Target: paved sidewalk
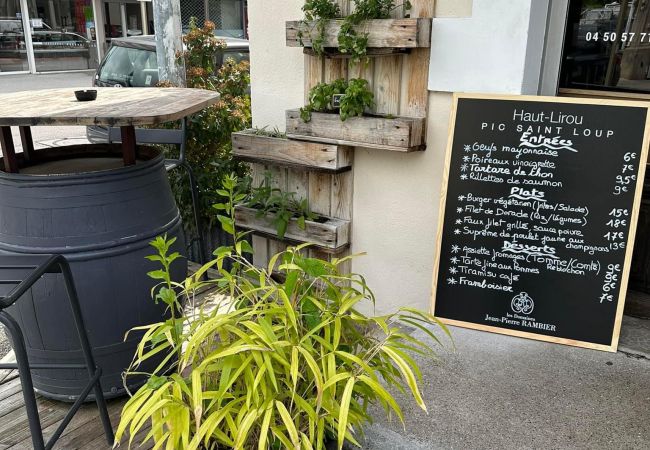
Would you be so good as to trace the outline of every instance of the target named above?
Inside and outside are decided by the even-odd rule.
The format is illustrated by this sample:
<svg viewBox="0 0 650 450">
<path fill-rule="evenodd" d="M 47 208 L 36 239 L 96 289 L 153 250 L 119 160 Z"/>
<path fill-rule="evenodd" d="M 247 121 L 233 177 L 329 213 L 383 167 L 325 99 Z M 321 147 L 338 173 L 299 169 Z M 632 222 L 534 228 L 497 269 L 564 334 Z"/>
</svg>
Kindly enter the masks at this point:
<svg viewBox="0 0 650 450">
<path fill-rule="evenodd" d="M 368 440 L 364 450 L 502 449 L 650 449 L 650 360 L 640 357 L 629 357 L 622 353 L 607 353 L 452 327 L 456 350 L 442 355 L 440 362 L 420 361 L 425 379 L 422 390 L 430 415 L 421 411 L 411 399 L 399 397 L 406 419 L 406 430 L 397 422 L 379 420 L 368 429 Z M 379 419 L 384 416 L 378 408 L 373 415 Z M 421 331 L 415 336 L 422 338 Z"/>
<path fill-rule="evenodd" d="M 0 76 L 0 93 L 5 93 L 54 88 L 71 88 L 71 96 L 73 96 L 73 88 L 91 88 L 94 71 L 82 72 L 28 75 L 6 75 Z M 36 149 L 48 146 L 48 141 L 73 139 L 69 144 L 85 142 L 85 127 L 73 126 L 66 126 L 46 127 L 40 126 L 32 129 Z M 22 147 L 17 129 L 13 129 L 13 135 L 17 151 L 22 151 Z"/>
<path fill-rule="evenodd" d="M 85 71 L 83 72 L 57 73 L 53 74 L 40 74 L 4 75 L 0 76 L 0 93 L 8 93 L 38 89 L 76 87 L 90 87 L 92 83 L 92 78 L 94 75 L 94 71 Z"/>
</svg>

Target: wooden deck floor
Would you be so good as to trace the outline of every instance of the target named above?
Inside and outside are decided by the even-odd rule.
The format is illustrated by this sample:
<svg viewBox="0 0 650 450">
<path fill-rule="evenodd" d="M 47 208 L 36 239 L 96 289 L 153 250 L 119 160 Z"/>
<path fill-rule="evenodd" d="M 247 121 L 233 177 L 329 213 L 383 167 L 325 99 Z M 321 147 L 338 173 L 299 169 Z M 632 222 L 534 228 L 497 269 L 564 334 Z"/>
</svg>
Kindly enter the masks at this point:
<svg viewBox="0 0 650 450">
<path fill-rule="evenodd" d="M 17 372 L 13 370 L 0 384 L 0 450 L 25 450 L 32 449 L 31 437 L 25 409 L 20 381 Z M 112 447 L 107 443 L 95 403 L 88 403 L 81 408 L 66 429 L 54 448 L 69 450 L 81 449 L 88 450 L 108 450 Z M 63 419 L 69 408 L 69 404 L 49 400 L 38 396 L 39 413 L 44 436 L 46 442 Z M 109 412 L 114 429 L 119 421 L 119 415 L 126 399 L 108 401 Z M 152 444 L 137 448 L 146 449 L 152 448 Z"/>
<path fill-rule="evenodd" d="M 17 371 L 6 371 L 0 370 L 0 450 L 28 450 L 33 448 L 23 398 L 21 386 Z M 87 403 L 79 411 L 68 426 L 54 448 L 62 450 L 108 450 L 112 448 L 106 441 L 97 408 L 95 403 Z M 45 441 L 52 435 L 65 416 L 71 404 L 53 401 L 37 396 L 39 407 L 39 413 Z M 114 430 L 116 430 L 122 408 L 127 399 L 108 400 L 109 413 Z M 208 309 L 212 303 L 220 300 L 213 296 L 210 290 L 205 290 L 197 297 L 195 306 L 202 305 Z M 145 445 L 139 446 L 140 441 L 145 437 L 149 430 L 147 429 L 135 436 L 133 448 L 145 450 L 152 448 L 154 442 L 149 442 Z M 121 448 L 128 448 L 128 440 L 122 443 Z M 196 270 L 196 265 L 192 264 L 191 269 Z"/>
</svg>

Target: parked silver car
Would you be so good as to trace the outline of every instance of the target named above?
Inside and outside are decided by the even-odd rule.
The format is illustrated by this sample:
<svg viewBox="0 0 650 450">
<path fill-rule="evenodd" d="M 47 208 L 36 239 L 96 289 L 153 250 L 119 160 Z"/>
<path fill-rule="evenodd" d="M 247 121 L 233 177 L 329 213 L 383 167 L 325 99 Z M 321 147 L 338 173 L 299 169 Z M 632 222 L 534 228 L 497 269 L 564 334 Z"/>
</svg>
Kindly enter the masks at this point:
<svg viewBox="0 0 650 450">
<path fill-rule="evenodd" d="M 99 66 L 94 78 L 93 85 L 101 87 L 152 87 L 158 85 L 159 77 L 157 61 L 155 36 L 147 35 L 113 39 L 111 47 Z M 227 48 L 219 54 L 219 60 L 215 62 L 218 68 L 229 57 L 236 61 L 249 60 L 249 44 L 248 40 L 224 37 L 218 37 L 226 42 Z M 87 128 L 87 138 L 94 143 L 107 142 L 108 136 L 106 128 L 93 126 Z"/>
</svg>

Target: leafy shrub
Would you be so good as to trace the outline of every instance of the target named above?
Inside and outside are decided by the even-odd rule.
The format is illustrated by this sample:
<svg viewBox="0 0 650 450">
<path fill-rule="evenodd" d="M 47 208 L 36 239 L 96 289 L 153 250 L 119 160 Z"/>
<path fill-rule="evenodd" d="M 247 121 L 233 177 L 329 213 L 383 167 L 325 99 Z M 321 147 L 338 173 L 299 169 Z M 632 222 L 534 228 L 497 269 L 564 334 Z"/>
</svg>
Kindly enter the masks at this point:
<svg viewBox="0 0 650 450">
<path fill-rule="evenodd" d="M 249 91 L 250 77 L 249 63 L 245 61 L 237 62 L 231 59 L 226 59 L 221 67 L 214 66 L 219 54 L 225 47 L 225 42 L 214 36 L 215 25 L 207 20 L 201 29 L 191 20 L 189 33 L 182 38 L 186 48 L 181 57 L 185 60 L 187 87 L 218 91 L 221 95 L 220 100 L 215 104 L 188 118 L 186 157 L 196 176 L 199 192 L 199 213 L 204 226 L 210 230 L 217 221 L 212 205 L 224 201 L 217 191 L 224 176 L 234 172 L 242 177 L 246 172 L 246 166 L 232 158 L 231 133 L 248 128 L 251 124 L 251 103 Z M 172 187 L 180 208 L 185 227 L 195 232 L 203 231 L 193 229 L 191 194 L 185 174 L 180 170 L 169 173 Z M 167 152 L 173 157 L 177 156 L 177 149 L 171 149 Z"/>
<path fill-rule="evenodd" d="M 128 433 L 131 439 L 149 423 L 152 431 L 142 440 L 155 439 L 158 448 L 209 449 L 322 449 L 326 439 L 336 439 L 339 450 L 346 440 L 355 445 L 364 424 L 370 421 L 369 405 L 379 404 L 403 421 L 402 409 L 388 389 L 408 390 L 421 408 L 426 410 L 418 385 L 422 375 L 411 353 L 434 356 L 433 347 L 406 334 L 401 327 L 407 325 L 422 330 L 435 342 L 439 341 L 429 327 L 436 324 L 447 334 L 446 328 L 430 315 L 413 309 L 403 309 L 394 314 L 378 317 L 366 316 L 356 309 L 363 302 L 374 302 L 374 296 L 361 275 L 340 273 L 341 264 L 348 258 L 326 261 L 305 256 L 306 246 L 291 248 L 272 257 L 267 268 L 254 268 L 243 255 L 251 251 L 244 234 L 235 230 L 234 207 L 246 195 L 236 192 L 237 177 L 229 176 L 220 193 L 229 200 L 218 207 L 223 213 L 218 219 L 232 235 L 236 245 L 215 250 L 216 258 L 182 283 L 172 284 L 167 276 L 169 240 L 160 237 L 152 243 L 159 253 L 149 259 L 162 262 L 163 268 L 149 274 L 162 282 L 156 296 L 178 311 L 183 300 L 192 301 L 198 289 L 210 286 L 227 298 L 211 312 L 200 309 L 194 314 L 147 326 L 130 371 L 136 374 L 142 362 L 161 354 L 172 367 L 171 372 L 159 367 L 125 405 L 116 434 L 118 442 Z M 210 268 L 218 272 L 217 278 L 206 283 L 201 276 Z M 232 269 L 225 270 L 225 260 L 235 261 Z M 273 276 L 276 269 L 283 277 Z"/>
</svg>

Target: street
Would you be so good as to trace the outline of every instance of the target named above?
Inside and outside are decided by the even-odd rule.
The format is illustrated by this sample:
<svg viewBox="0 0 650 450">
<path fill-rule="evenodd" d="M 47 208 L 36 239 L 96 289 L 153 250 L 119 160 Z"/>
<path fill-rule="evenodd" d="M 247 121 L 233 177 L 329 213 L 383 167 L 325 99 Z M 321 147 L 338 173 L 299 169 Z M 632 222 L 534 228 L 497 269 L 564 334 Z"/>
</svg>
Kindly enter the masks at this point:
<svg viewBox="0 0 650 450">
<path fill-rule="evenodd" d="M 0 93 L 8 93 L 29 90 L 60 88 L 70 88 L 71 97 L 73 97 L 74 88 L 86 88 L 91 86 L 94 72 L 86 72 L 64 73 L 37 75 L 22 75 L 0 76 Z M 86 134 L 85 127 L 73 126 L 60 126 L 56 127 L 36 127 L 32 129 L 35 148 L 42 148 L 50 145 L 51 141 L 57 141 L 59 145 L 63 145 L 60 140 L 68 140 L 79 143 L 84 141 Z M 4 333 L 0 331 L 0 359 L 9 352 L 10 346 Z M 17 151 L 22 151 L 18 130 L 14 128 L 13 133 Z"/>
</svg>

